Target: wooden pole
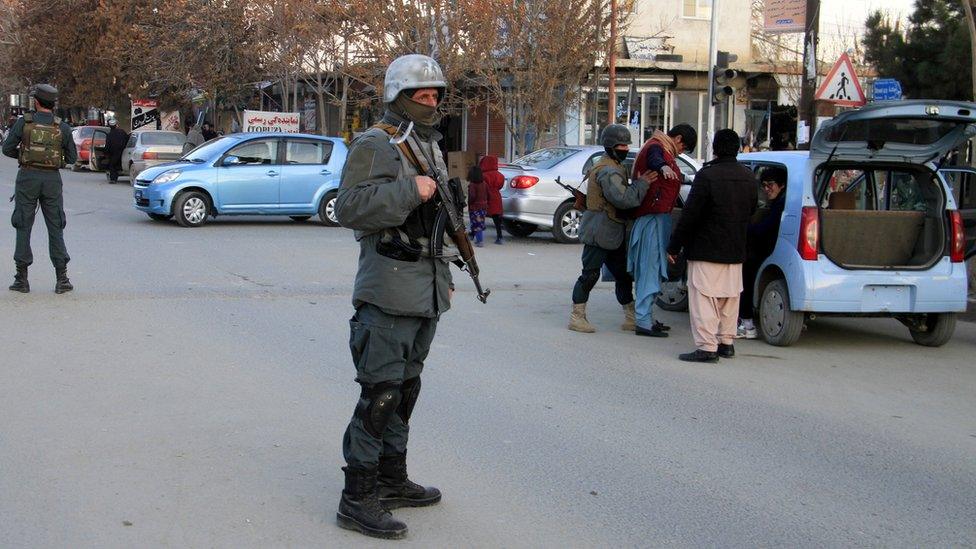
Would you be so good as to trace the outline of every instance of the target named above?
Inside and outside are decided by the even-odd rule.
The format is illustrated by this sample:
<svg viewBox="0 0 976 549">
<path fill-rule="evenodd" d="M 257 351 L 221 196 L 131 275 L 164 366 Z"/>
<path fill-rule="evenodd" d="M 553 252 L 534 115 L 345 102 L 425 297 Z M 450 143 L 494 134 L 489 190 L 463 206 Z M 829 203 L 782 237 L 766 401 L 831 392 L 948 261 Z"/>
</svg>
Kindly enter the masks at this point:
<svg viewBox="0 0 976 549">
<path fill-rule="evenodd" d="M 616 68 L 617 23 L 616 4 L 616 0 L 610 0 L 610 14 L 611 19 L 609 61 L 609 82 L 608 93 L 609 97 L 608 124 L 616 123 L 616 92 L 615 88 Z"/>
<path fill-rule="evenodd" d="M 961 0 L 963 5 L 967 21 L 970 36 L 971 62 L 971 78 L 973 93 L 973 100 L 976 100 L 976 18 L 974 18 L 974 14 L 972 0 Z"/>
<path fill-rule="evenodd" d="M 806 143 L 797 146 L 798 149 L 809 150 L 816 128 L 816 115 L 815 98 L 817 86 L 817 52 L 820 6 L 820 0 L 807 0 L 806 13 L 806 26 L 804 44 L 803 73 L 801 86 L 801 97 L 798 115 L 798 120 L 806 122 L 808 134 Z"/>
</svg>

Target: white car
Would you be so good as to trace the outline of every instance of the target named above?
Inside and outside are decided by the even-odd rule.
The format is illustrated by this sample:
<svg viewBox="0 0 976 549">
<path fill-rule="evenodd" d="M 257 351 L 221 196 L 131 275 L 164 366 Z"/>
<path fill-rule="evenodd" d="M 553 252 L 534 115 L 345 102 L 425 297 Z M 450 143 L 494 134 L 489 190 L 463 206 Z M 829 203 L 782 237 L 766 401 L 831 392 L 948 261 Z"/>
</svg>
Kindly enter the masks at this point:
<svg viewBox="0 0 976 549">
<path fill-rule="evenodd" d="M 579 224 L 583 213 L 573 208 L 574 199 L 570 192 L 558 185 L 555 180 L 558 176 L 562 183 L 586 192 L 585 175 L 604 153 L 604 147 L 589 145 L 542 148 L 515 160 L 511 163 L 499 165 L 499 170 L 505 178 L 505 185 L 501 191 L 506 231 L 517 237 L 527 236 L 539 229 L 551 230 L 555 241 L 563 243 L 577 243 L 579 239 Z M 697 161 L 687 155 L 679 155 L 678 164 L 688 185 L 701 166 Z M 640 149 L 632 148 L 625 163 L 629 170 Z M 688 196 L 685 189 L 681 197 Z"/>
<path fill-rule="evenodd" d="M 139 173 L 150 167 L 175 161 L 181 158 L 186 136 L 180 132 L 174 131 L 133 131 L 122 154 L 122 172 L 129 175 L 130 181 L 135 181 Z"/>
</svg>

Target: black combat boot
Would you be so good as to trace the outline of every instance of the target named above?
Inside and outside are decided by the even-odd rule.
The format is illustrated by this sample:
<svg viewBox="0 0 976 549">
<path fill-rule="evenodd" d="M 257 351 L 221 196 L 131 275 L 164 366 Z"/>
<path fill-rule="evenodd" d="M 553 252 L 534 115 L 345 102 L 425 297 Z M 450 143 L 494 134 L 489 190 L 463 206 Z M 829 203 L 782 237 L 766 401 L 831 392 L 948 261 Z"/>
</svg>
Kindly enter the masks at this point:
<svg viewBox="0 0 976 549">
<path fill-rule="evenodd" d="M 56 279 L 55 294 L 62 294 L 73 290 L 73 286 L 70 281 L 67 275 L 66 265 L 56 266 Z"/>
<path fill-rule="evenodd" d="M 377 493 L 377 471 L 342 467 L 345 474 L 345 487 L 342 493 L 337 514 L 338 525 L 343 528 L 356 531 L 368 536 L 387 539 L 401 539 L 407 534 L 407 525 L 396 519 L 380 504 Z"/>
<path fill-rule="evenodd" d="M 441 493 L 437 488 L 420 486 L 408 479 L 405 454 L 390 456 L 383 456 L 379 458 L 378 488 L 379 500 L 385 509 L 393 509 L 401 507 L 419 507 L 432 505 L 438 503 L 441 499 Z"/>
<path fill-rule="evenodd" d="M 9 290 L 24 293 L 30 293 L 30 288 L 28 280 L 28 264 L 18 262 L 16 265 L 16 272 L 14 282 L 13 284 L 9 286 Z"/>
</svg>

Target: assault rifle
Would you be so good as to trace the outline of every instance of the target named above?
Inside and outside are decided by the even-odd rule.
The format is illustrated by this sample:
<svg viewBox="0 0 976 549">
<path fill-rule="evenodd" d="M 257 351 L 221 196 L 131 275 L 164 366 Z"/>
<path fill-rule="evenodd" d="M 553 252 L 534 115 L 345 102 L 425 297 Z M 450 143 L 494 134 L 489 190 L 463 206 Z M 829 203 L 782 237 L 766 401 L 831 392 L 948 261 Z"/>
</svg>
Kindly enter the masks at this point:
<svg viewBox="0 0 976 549">
<path fill-rule="evenodd" d="M 469 241 L 461 213 L 464 200 L 459 180 L 455 179 L 445 182 L 436 168 L 436 164 L 421 146 L 410 136 L 413 126 L 412 121 L 402 134 L 391 136 L 390 143 L 401 147 L 405 145 L 406 151 L 421 175 L 429 177 L 436 182 L 436 194 L 440 201 L 438 215 L 430 241 L 430 251 L 432 256 L 440 255 L 444 232 L 448 233 L 458 249 L 460 259 L 453 262 L 463 271 L 468 272 L 475 286 L 478 299 L 485 304 L 491 289 L 482 289 L 479 277 L 480 272 L 471 242 Z"/>
<path fill-rule="evenodd" d="M 571 193 L 574 198 L 574 208 L 581 211 L 586 210 L 586 194 L 581 191 L 579 187 L 572 187 L 561 182 L 560 177 L 555 177 L 555 183 Z"/>
</svg>

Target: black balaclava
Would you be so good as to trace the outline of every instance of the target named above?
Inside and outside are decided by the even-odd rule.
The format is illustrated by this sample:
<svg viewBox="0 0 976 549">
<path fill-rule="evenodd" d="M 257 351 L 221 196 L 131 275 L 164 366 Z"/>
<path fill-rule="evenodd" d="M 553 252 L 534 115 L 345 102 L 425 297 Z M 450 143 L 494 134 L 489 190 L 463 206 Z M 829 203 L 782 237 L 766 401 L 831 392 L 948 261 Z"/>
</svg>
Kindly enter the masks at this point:
<svg viewBox="0 0 976 549">
<path fill-rule="evenodd" d="M 408 95 L 414 93 L 416 90 L 406 90 L 398 95 L 392 105 L 397 113 L 402 115 L 416 124 L 431 127 L 437 124 L 439 118 L 436 107 L 431 107 L 417 102 L 411 99 Z"/>
<path fill-rule="evenodd" d="M 605 147 L 606 154 L 611 158 L 615 159 L 617 162 L 622 163 L 626 160 L 628 154 L 628 150 L 618 150 L 614 148 L 610 147 Z"/>
</svg>

